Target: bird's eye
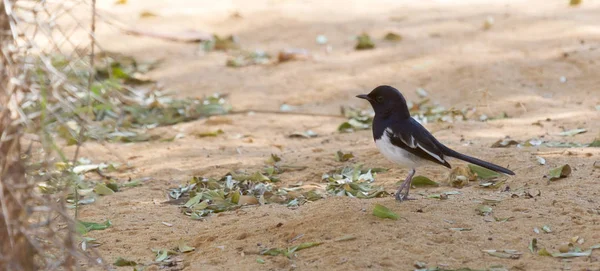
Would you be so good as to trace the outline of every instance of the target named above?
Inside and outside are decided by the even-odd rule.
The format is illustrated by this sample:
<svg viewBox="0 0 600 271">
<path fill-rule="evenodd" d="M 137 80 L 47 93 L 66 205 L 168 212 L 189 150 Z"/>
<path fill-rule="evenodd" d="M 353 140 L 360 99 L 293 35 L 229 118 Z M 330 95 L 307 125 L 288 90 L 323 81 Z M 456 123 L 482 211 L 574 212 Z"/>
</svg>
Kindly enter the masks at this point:
<svg viewBox="0 0 600 271">
<path fill-rule="evenodd" d="M 382 103 L 384 99 L 383 96 L 378 96 L 377 95 L 376 100 L 378 103 Z"/>
</svg>

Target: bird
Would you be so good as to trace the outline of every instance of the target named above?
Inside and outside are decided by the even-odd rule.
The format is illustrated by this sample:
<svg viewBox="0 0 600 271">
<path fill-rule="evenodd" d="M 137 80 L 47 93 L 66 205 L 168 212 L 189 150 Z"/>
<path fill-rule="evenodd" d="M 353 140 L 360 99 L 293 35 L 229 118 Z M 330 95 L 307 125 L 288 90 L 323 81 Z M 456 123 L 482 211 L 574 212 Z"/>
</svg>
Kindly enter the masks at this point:
<svg viewBox="0 0 600 271">
<path fill-rule="evenodd" d="M 410 169 L 409 174 L 400 186 L 395 194 L 395 199 L 401 202 L 407 200 L 413 176 L 415 175 L 417 167 L 434 164 L 451 168 L 447 158 L 454 158 L 486 168 L 493 171 L 515 176 L 513 171 L 498 165 L 463 154 L 449 148 L 437 140 L 430 132 L 411 116 L 405 98 L 396 88 L 386 85 L 380 85 L 367 94 L 360 94 L 355 97 L 367 100 L 371 105 L 375 113 L 372 124 L 372 131 L 375 144 L 383 156 L 403 168 Z"/>
</svg>

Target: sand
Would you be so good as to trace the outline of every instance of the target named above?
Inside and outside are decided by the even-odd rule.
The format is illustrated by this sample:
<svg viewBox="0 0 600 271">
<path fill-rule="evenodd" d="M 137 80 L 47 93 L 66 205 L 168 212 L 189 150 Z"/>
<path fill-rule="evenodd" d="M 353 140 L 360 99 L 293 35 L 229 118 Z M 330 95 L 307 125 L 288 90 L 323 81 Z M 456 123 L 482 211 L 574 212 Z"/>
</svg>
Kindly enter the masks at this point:
<svg viewBox="0 0 600 271">
<path fill-rule="evenodd" d="M 186 134 L 176 141 L 102 145 L 87 142 L 81 154 L 95 162 L 120 162 L 119 156 L 135 168 L 119 177 L 152 177 L 142 186 L 101 198 L 95 203 L 81 208 L 81 220 L 102 221 L 108 218 L 114 223 L 110 229 L 88 233 L 102 244 L 97 248 L 108 264 L 121 257 L 149 264 L 154 258 L 151 248 L 175 248 L 180 238 L 196 250 L 180 256 L 170 270 L 413 270 L 416 261 L 448 268 L 485 268 L 499 264 L 511 270 L 600 270 L 600 250 L 590 256 L 564 260 L 531 254 L 528 247 L 533 237 L 552 253 L 576 236 L 584 238 L 583 249 L 600 243 L 600 170 L 592 165 L 600 159 L 599 148 L 490 148 L 494 142 L 507 136 L 519 140 L 542 137 L 546 140 L 588 143 L 600 135 L 600 112 L 594 108 L 600 104 L 600 52 L 600 3 L 586 1 L 579 7 L 571 8 L 566 1 L 310 1 L 262 0 L 216 1 L 132 1 L 117 7 L 110 1 L 99 1 L 99 6 L 134 27 L 157 31 L 184 31 L 190 29 L 238 36 L 244 49 L 261 49 L 273 54 L 284 48 L 303 48 L 311 51 L 312 60 L 235 69 L 224 66 L 227 55 L 221 52 L 199 53 L 197 44 L 164 41 L 150 38 L 128 36 L 102 23 L 97 27 L 101 48 L 132 55 L 140 59 L 164 59 L 160 67 L 148 74 L 179 97 L 197 97 L 214 93 L 227 93 L 235 110 L 263 109 L 276 110 L 284 103 L 295 107 L 295 111 L 336 115 L 341 105 L 368 108 L 368 103 L 354 97 L 384 83 L 398 87 L 409 100 L 417 100 L 416 88 L 426 88 L 431 99 L 446 107 L 476 107 L 478 113 L 493 116 L 506 112 L 510 118 L 482 122 L 475 119 L 451 123 L 432 123 L 425 125 L 440 141 L 457 150 L 510 168 L 516 172 L 500 189 L 484 189 L 473 183 L 461 189 L 445 186 L 410 190 L 417 200 L 399 203 L 391 197 L 367 200 L 333 196 L 292 209 L 278 205 L 252 206 L 195 221 L 182 214 L 178 206 L 165 204 L 167 189 L 184 183 L 193 176 L 219 176 L 236 169 L 260 170 L 271 153 L 279 155 L 286 163 L 307 166 L 305 170 L 281 174 L 282 184 L 320 183 L 322 174 L 345 164 L 334 160 L 335 151 L 353 152 L 356 157 L 346 164 L 362 162 L 365 166 L 390 168 L 389 172 L 377 174 L 376 182 L 393 193 L 396 182 L 404 178 L 409 170 L 395 167 L 378 153 L 369 130 L 340 135 L 335 129 L 345 119 L 337 117 L 273 114 L 235 114 L 158 128 L 151 132 L 169 135 Z M 261 248 L 290 246 L 313 241 L 324 241 L 322 245 L 297 252 L 295 257 L 256 255 Z M 367 31 L 377 43 L 375 50 L 355 51 L 353 36 Z M 550 182 L 544 177 L 551 168 L 567 163 L 574 169 L 570 177 Z M 398 220 L 385 220 L 371 215 L 374 204 L 383 204 L 403 217 Z M 443 183 L 450 170 L 433 166 L 419 169 L 418 173 Z M 485 249 L 513 249 L 524 253 L 518 260 L 488 256 Z M 480 216 L 475 209 L 484 198 L 499 199 L 491 216 Z M 310 139 L 287 138 L 290 133 L 310 129 L 320 135 Z M 454 190 L 462 192 L 443 201 L 420 196 Z M 220 129 L 226 133 L 215 138 L 197 138 L 192 134 Z M 585 127 L 588 132 L 571 137 L 558 136 L 559 131 Z M 404 40 L 396 43 L 381 40 L 389 30 L 402 35 Z M 156 18 L 138 18 L 144 9 L 159 14 Z M 316 35 L 325 35 L 331 48 L 316 43 Z M 553 232 L 535 233 L 533 228 L 549 225 Z M 348 234 L 357 238 L 339 243 L 332 240 Z M 489 15 L 495 21 L 487 31 L 482 29 Z M 546 165 L 539 165 L 536 156 L 545 157 Z M 468 232 L 448 228 L 471 228 Z M 498 222 L 492 217 L 512 219 Z M 252 141 L 238 137 L 246 134 Z M 156 265 L 145 270 L 159 270 Z"/>
</svg>

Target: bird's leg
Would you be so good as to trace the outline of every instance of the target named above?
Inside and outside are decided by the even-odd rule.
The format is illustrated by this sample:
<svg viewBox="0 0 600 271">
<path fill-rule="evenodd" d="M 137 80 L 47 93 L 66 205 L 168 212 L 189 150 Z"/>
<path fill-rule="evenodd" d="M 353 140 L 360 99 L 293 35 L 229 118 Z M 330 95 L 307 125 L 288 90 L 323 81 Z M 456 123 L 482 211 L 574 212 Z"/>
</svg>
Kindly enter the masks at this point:
<svg viewBox="0 0 600 271">
<path fill-rule="evenodd" d="M 409 173 L 409 174 L 402 184 L 400 186 L 395 194 L 395 196 L 396 200 L 401 201 L 407 200 L 411 200 L 408 196 L 412 181 L 412 179 L 416 172 L 417 171 L 413 168 Z"/>
</svg>

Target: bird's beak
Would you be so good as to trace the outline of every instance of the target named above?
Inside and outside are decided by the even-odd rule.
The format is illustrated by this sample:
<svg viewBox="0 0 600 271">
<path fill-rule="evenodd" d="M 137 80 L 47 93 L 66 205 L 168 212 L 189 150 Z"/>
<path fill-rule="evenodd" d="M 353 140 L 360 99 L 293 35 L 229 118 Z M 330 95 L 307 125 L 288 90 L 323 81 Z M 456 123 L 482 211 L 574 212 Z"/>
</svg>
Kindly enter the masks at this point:
<svg viewBox="0 0 600 271">
<path fill-rule="evenodd" d="M 358 98 L 364 99 L 370 101 L 371 101 L 371 99 L 368 95 L 364 94 L 361 94 L 356 96 Z"/>
</svg>

